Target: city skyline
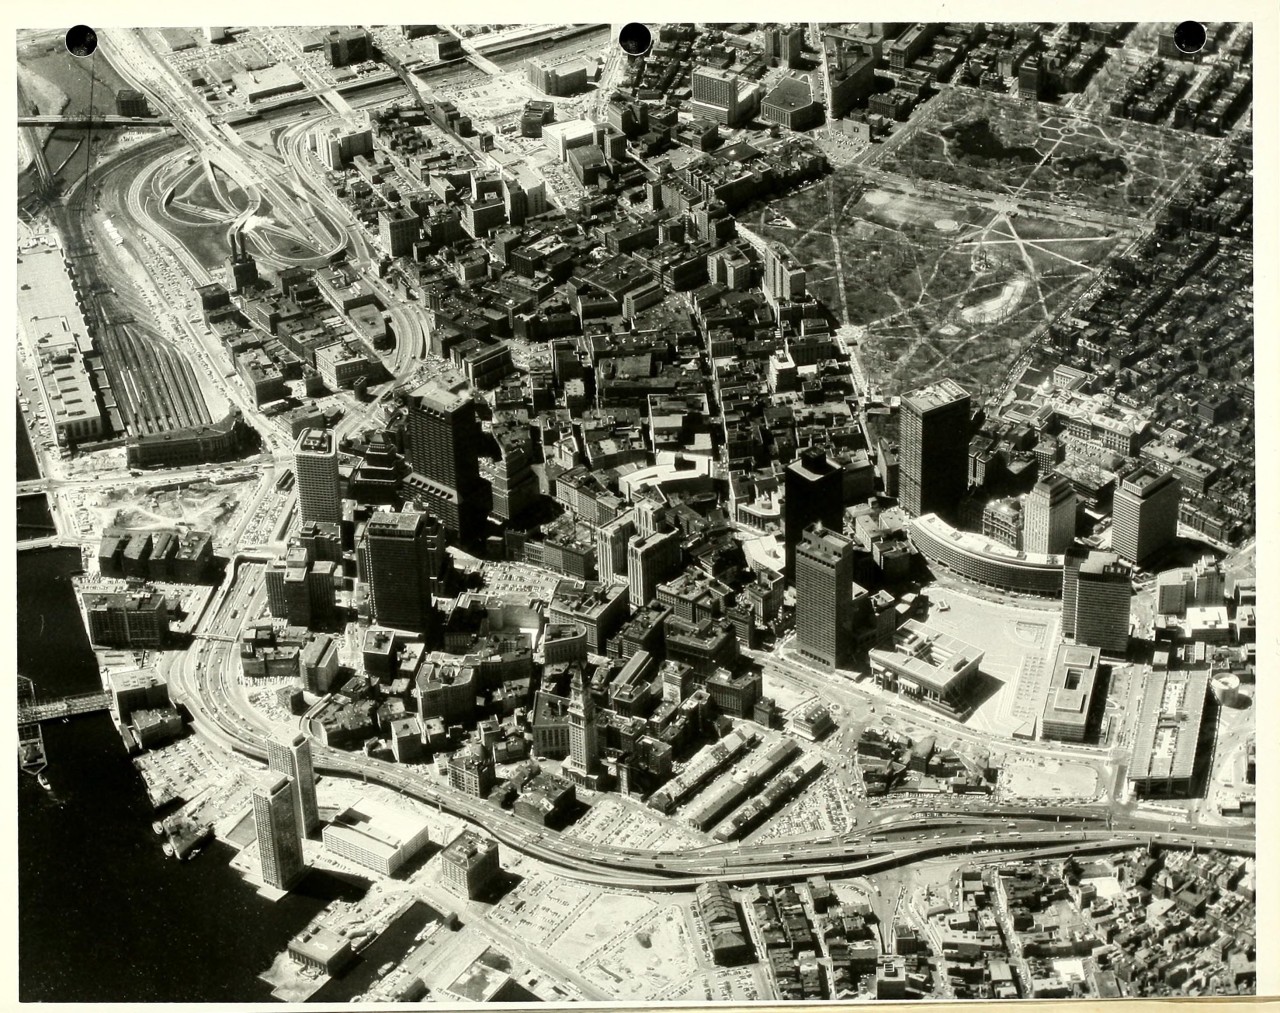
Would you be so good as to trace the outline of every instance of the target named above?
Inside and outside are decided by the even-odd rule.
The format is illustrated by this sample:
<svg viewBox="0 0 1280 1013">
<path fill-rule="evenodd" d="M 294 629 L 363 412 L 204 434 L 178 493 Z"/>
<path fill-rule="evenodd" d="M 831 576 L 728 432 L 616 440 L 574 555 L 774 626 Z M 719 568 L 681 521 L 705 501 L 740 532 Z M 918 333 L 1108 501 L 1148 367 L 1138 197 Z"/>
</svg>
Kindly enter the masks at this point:
<svg viewBox="0 0 1280 1013">
<path fill-rule="evenodd" d="M 1252 22 L 1000 22 L 251 26 L 98 29 L 73 52 L 59 30 L 19 32 L 18 270 L 20 894 L 23 1000 L 775 1002 L 864 999 L 1084 999 L 1254 994 L 1267 982 L 1258 917 Z M 83 839 L 92 798 L 128 840 L 140 799 L 104 787 L 121 767 L 155 815 L 134 862 L 120 862 L 110 933 L 50 871 Z M 154 933 L 148 912 L 185 888 L 208 899 L 147 954 L 137 984 L 98 970 L 59 984 L 53 938 L 91 952 L 87 968 Z M 90 731 L 105 715 L 121 744 L 91 773 L 60 726 Z M 155 965 L 206 952 L 226 981 L 168 979 Z M 42 821 L 51 806 L 66 807 L 57 841 Z"/>
</svg>

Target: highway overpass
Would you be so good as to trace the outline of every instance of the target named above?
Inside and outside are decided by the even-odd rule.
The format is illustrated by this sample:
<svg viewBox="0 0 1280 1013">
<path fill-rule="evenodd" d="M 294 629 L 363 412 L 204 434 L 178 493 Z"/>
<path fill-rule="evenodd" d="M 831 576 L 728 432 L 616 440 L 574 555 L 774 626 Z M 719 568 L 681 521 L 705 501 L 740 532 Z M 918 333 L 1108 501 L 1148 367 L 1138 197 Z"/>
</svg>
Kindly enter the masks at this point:
<svg viewBox="0 0 1280 1013">
<path fill-rule="evenodd" d="M 35 115 L 19 116 L 17 120 L 18 126 L 42 126 L 128 128 L 139 129 L 163 129 L 173 125 L 168 118 L 158 117 L 130 117 L 114 115 L 90 116 L 74 115 Z"/>
</svg>

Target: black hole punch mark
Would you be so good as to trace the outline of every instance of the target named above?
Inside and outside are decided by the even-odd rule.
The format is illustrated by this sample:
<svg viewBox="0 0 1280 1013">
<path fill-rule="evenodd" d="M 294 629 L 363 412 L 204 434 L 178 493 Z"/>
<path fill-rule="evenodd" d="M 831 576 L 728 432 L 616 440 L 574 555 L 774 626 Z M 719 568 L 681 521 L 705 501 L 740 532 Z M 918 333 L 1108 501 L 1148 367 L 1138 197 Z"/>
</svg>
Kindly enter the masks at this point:
<svg viewBox="0 0 1280 1013">
<path fill-rule="evenodd" d="M 1177 25 L 1174 32 L 1174 44 L 1182 52 L 1188 54 L 1199 53 L 1205 46 L 1207 36 L 1204 24 L 1194 21 L 1186 21 Z"/>
<path fill-rule="evenodd" d="M 65 45 L 70 54 L 77 57 L 91 57 L 96 50 L 98 43 L 97 36 L 93 29 L 85 25 L 76 25 L 67 31 L 65 38 Z"/>
<path fill-rule="evenodd" d="M 640 23 L 628 23 L 619 31 L 618 42 L 623 51 L 630 56 L 641 56 L 647 53 L 652 45 L 652 34 L 647 25 Z"/>
</svg>

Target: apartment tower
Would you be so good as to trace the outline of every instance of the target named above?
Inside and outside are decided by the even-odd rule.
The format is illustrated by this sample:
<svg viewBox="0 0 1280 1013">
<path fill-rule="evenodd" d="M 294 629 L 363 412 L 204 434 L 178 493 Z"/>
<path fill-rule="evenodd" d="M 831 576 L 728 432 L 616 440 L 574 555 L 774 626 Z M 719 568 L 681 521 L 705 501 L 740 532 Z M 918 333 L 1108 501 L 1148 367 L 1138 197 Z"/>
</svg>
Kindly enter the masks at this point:
<svg viewBox="0 0 1280 1013">
<path fill-rule="evenodd" d="M 300 879 L 306 868 L 290 777 L 273 771 L 263 775 L 253 788 L 252 795 L 253 818 L 256 832 L 263 880 L 272 887 L 288 890 Z"/>
<path fill-rule="evenodd" d="M 301 834 L 307 837 L 320 827 L 310 738 L 299 732 L 287 740 L 273 738 L 268 741 L 268 769 L 291 778 L 296 820 Z"/>
</svg>

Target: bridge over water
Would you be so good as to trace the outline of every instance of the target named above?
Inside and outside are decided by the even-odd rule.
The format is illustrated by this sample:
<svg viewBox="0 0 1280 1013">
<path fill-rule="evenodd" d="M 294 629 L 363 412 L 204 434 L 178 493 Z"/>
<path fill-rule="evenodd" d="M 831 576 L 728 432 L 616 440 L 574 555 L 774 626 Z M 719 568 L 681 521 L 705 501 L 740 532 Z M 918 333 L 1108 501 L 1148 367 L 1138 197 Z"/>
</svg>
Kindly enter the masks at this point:
<svg viewBox="0 0 1280 1013">
<path fill-rule="evenodd" d="M 71 695 L 50 700 L 38 701 L 33 694 L 25 699 L 20 698 L 17 716 L 18 725 L 37 724 L 44 721 L 103 711 L 109 709 L 110 695 L 104 691 Z"/>
</svg>

